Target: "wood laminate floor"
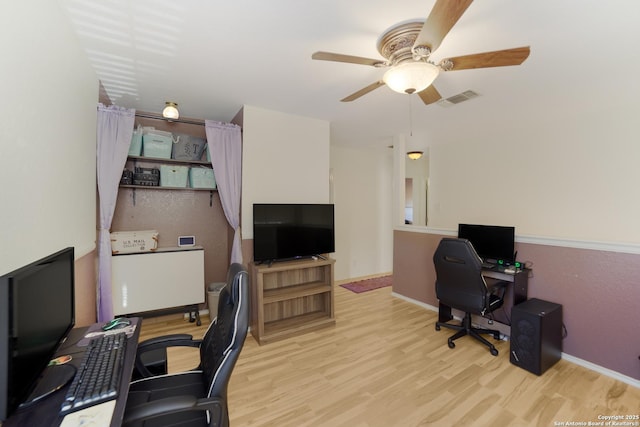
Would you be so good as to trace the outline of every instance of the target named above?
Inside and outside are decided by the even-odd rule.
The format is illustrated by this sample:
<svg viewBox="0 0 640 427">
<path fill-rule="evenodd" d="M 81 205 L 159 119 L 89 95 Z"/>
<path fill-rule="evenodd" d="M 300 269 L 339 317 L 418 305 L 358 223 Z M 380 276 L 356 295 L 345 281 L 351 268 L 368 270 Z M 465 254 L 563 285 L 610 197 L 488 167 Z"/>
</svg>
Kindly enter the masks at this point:
<svg viewBox="0 0 640 427">
<path fill-rule="evenodd" d="M 539 377 L 511 364 L 508 357 L 509 342 L 498 341 L 496 345 L 500 353 L 497 357 L 491 356 L 487 348 L 468 337 L 457 340 L 455 349 L 448 349 L 447 338 L 454 332 L 447 329 L 435 332 L 436 313 L 392 296 L 390 287 L 359 294 L 336 287 L 336 325 L 282 341 L 260 346 L 249 334 L 232 376 L 228 392 L 231 425 L 235 427 L 250 426 L 298 427 L 303 426 L 349 427 L 418 426 L 554 426 L 607 424 L 603 417 L 620 416 L 637 417 L 640 413 L 640 389 L 563 360 L 559 362 Z M 201 337 L 206 329 L 182 319 L 166 320 L 149 319 L 143 322 L 141 339 L 169 333 L 185 332 Z M 171 352 L 169 370 L 178 371 L 197 365 L 198 353 L 192 349 Z M 630 422 L 640 425 L 638 418 L 616 422 Z"/>
</svg>

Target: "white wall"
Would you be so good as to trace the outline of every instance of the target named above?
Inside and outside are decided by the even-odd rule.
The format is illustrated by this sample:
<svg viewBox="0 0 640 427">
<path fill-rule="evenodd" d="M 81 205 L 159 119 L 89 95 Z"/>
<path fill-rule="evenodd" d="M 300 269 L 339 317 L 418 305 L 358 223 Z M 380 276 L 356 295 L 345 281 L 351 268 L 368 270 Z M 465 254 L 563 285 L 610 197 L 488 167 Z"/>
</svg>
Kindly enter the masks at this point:
<svg viewBox="0 0 640 427">
<path fill-rule="evenodd" d="M 95 164 L 96 105 L 98 97 L 98 81 L 57 2 L 40 0 L 24 2 L 6 2 L 0 15 L 0 38 L 2 45 L 2 67 L 0 115 L 0 262 L 0 275 L 67 246 L 75 246 L 77 258 L 93 250 L 96 236 Z"/>
<path fill-rule="evenodd" d="M 242 205 L 241 222 L 243 239 L 253 239 L 253 220 L 252 211 L 254 203 L 329 203 L 329 175 L 330 127 L 327 121 L 282 113 L 252 106 L 244 106 L 242 115 L 243 137 Z"/>
<path fill-rule="evenodd" d="M 456 229 L 459 222 L 484 223 L 516 226 L 516 234 L 522 235 L 607 242 L 640 243 L 640 202 L 637 187 L 640 182 L 640 146 L 637 135 L 637 107 L 631 101 L 629 105 L 596 106 L 579 113 L 570 113 L 551 122 L 537 122 L 532 119 L 528 128 L 512 129 L 501 127 L 485 130 L 473 139 L 452 144 L 435 145 L 430 148 L 431 163 L 429 219 L 432 228 Z"/>
<path fill-rule="evenodd" d="M 428 152 L 426 152 L 420 159 L 412 160 L 405 156 L 405 173 L 406 179 L 411 179 L 412 184 L 411 189 L 411 194 L 405 193 L 405 206 L 411 206 L 412 210 L 413 224 L 423 226 L 427 225 L 427 202 L 429 171 L 429 157 Z"/>
<path fill-rule="evenodd" d="M 363 149 L 331 146 L 331 163 L 333 182 L 333 197 L 336 208 L 336 256 L 335 279 L 339 280 L 362 277 L 392 271 L 393 257 L 393 211 L 392 196 L 393 174 L 393 151 L 388 148 L 371 148 Z"/>
</svg>

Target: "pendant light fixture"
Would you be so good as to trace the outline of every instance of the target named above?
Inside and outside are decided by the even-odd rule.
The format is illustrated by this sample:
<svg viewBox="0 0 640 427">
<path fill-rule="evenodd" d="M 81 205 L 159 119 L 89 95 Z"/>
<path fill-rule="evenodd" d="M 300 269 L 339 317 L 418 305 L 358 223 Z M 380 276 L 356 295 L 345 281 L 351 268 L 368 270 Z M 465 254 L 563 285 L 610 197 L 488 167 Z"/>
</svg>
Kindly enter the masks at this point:
<svg viewBox="0 0 640 427">
<path fill-rule="evenodd" d="M 163 117 L 169 120 L 177 120 L 179 117 L 179 112 L 177 106 L 179 105 L 176 103 L 167 101 L 164 108 L 162 112 Z"/>
</svg>

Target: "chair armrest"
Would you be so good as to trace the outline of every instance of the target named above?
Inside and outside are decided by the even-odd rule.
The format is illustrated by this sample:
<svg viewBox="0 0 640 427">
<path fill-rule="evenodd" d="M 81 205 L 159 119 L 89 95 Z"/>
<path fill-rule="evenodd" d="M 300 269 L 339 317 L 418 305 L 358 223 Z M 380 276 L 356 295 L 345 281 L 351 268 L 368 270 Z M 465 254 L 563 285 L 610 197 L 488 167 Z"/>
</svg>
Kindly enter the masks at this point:
<svg viewBox="0 0 640 427">
<path fill-rule="evenodd" d="M 511 284 L 511 282 L 503 280 L 495 279 L 488 280 L 484 279 L 487 284 L 487 290 L 491 290 L 495 288 L 505 288 Z"/>
<path fill-rule="evenodd" d="M 164 350 L 164 357 L 166 361 L 166 349 L 169 347 L 175 347 L 179 346 L 186 347 L 199 347 L 202 341 L 193 339 L 192 335 L 186 334 L 172 334 L 148 339 L 138 344 L 135 360 L 135 368 L 139 375 L 144 378 L 150 377 L 154 375 L 145 364 L 142 359 L 142 355 L 148 352 L 160 349 Z"/>
<path fill-rule="evenodd" d="M 163 336 L 151 338 L 141 342 L 138 345 L 138 351 L 143 352 L 153 350 L 159 348 L 165 348 L 173 346 L 185 346 L 196 347 L 200 345 L 201 340 L 193 340 L 193 336 L 188 334 L 172 334 Z"/>
<path fill-rule="evenodd" d="M 495 280 L 487 284 L 487 297 L 486 295 L 487 300 L 486 304 L 490 303 L 489 302 L 490 295 L 492 295 L 503 300 L 504 300 L 505 295 L 507 287 L 511 284 L 511 282 L 500 280 Z"/>
<path fill-rule="evenodd" d="M 178 396 L 161 399 L 139 405 L 132 408 L 127 408 L 124 417 L 123 426 L 146 420 L 187 411 L 210 411 L 210 416 L 212 421 L 209 425 L 222 425 L 222 417 L 224 404 L 224 400 L 220 398 L 203 398 L 199 399 L 194 396 L 187 396 Z"/>
</svg>

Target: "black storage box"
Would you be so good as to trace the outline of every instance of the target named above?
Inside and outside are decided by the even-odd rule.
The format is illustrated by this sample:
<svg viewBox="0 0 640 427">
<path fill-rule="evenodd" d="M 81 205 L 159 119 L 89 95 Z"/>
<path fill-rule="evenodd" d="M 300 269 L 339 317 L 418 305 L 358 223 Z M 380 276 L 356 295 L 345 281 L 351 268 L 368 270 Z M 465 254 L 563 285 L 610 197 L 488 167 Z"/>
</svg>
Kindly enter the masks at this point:
<svg viewBox="0 0 640 427">
<path fill-rule="evenodd" d="M 152 186 L 159 186 L 160 178 L 160 170 L 156 168 L 152 169 L 148 169 L 136 167 L 133 176 L 133 185 Z"/>
</svg>

